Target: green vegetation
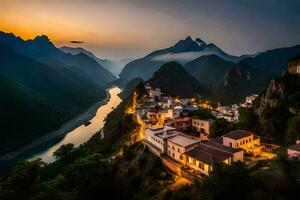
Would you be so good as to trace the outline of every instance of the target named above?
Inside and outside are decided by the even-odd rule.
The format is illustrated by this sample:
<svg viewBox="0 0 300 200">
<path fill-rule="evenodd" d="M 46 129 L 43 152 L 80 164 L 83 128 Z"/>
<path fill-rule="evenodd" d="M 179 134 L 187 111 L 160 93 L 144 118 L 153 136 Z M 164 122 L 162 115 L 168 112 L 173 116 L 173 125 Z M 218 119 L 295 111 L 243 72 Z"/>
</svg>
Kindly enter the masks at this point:
<svg viewBox="0 0 300 200">
<path fill-rule="evenodd" d="M 207 109 L 202 109 L 198 110 L 195 110 L 190 112 L 189 115 L 191 117 L 197 117 L 203 119 L 216 119 L 214 115 L 212 115 L 211 111 Z"/>
<path fill-rule="evenodd" d="M 189 186 L 185 186 L 177 190 L 167 192 L 164 199 L 169 199 L 173 200 L 184 199 L 198 200 L 207 199 L 211 200 L 228 199 L 244 199 L 248 200 L 255 199 L 294 199 L 294 198 L 298 199 L 300 192 L 298 189 L 300 185 L 299 179 L 300 175 L 300 162 L 281 160 L 272 160 L 270 161 L 262 161 L 252 169 L 247 169 L 245 165 L 239 162 L 231 165 L 216 165 L 213 172 L 204 180 L 203 184 L 196 183 Z"/>
<path fill-rule="evenodd" d="M 72 144 L 62 145 L 54 154 L 58 160 L 51 164 L 45 164 L 39 160 L 19 162 L 11 173 L 0 180 L 0 199 L 12 200 L 17 199 L 122 199 L 164 199 L 172 200 L 185 199 L 200 200 L 209 199 L 214 200 L 231 198 L 232 199 L 288 199 L 299 196 L 300 176 L 300 168 L 299 161 L 289 161 L 280 159 L 260 162 L 250 169 L 240 162 L 229 165 L 222 164 L 214 166 L 214 171 L 201 183 L 197 182 L 174 189 L 170 186 L 174 183 L 174 178 L 163 166 L 159 158 L 151 153 L 136 137 L 136 131 L 139 127 L 134 118 L 127 110 L 132 107 L 134 95 L 130 95 L 108 116 L 104 129 L 105 136 L 102 141 L 99 134 L 94 135 L 87 143 L 75 149 Z M 224 124 L 225 120 L 219 119 L 217 132 L 222 132 L 222 126 L 230 130 L 232 124 Z M 140 85 L 137 90 L 137 96 L 143 96 L 143 89 Z"/>
<path fill-rule="evenodd" d="M 65 122 L 84 110 L 93 103 L 105 98 L 105 90 L 100 86 L 92 82 L 82 74 L 74 72 L 62 65 L 50 66 L 25 56 L 7 47 L 0 46 L 0 58 L 1 62 L 0 73 L 0 91 L 1 95 L 0 102 L 0 123 L 1 131 L 0 154 L 15 150 L 29 143 L 34 139 L 40 136 L 56 129 Z"/>
<path fill-rule="evenodd" d="M 230 122 L 223 118 L 222 118 L 215 120 L 212 125 L 210 131 L 211 131 L 210 136 L 210 137 L 214 138 L 215 137 L 219 137 L 228 132 L 236 129 L 237 125 L 231 122 Z"/>
<path fill-rule="evenodd" d="M 284 76 L 273 80 L 270 84 L 267 90 L 262 93 L 258 98 L 254 105 L 254 112 L 258 120 L 260 128 L 260 135 L 267 141 L 279 144 L 289 145 L 290 144 L 294 144 L 297 137 L 299 137 L 299 133 L 300 129 L 299 125 L 300 97 L 300 80 L 299 76 L 290 74 L 285 74 Z"/>
</svg>

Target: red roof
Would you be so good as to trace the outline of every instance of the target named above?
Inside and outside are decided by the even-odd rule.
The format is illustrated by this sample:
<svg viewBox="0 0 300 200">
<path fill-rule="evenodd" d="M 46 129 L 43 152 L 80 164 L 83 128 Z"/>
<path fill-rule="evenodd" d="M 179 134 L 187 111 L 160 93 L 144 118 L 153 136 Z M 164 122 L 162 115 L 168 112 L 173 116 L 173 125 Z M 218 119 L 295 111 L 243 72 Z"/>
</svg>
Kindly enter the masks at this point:
<svg viewBox="0 0 300 200">
<path fill-rule="evenodd" d="M 192 119 L 189 117 L 183 117 L 185 118 L 180 118 L 174 120 L 177 122 L 191 122 Z"/>
</svg>

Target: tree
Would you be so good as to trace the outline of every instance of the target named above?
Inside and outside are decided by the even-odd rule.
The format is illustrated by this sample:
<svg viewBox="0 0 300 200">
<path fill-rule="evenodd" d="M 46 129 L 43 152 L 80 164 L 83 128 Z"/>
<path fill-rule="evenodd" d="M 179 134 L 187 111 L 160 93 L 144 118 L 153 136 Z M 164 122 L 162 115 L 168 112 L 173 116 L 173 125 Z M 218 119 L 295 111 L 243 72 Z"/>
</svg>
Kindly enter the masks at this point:
<svg viewBox="0 0 300 200">
<path fill-rule="evenodd" d="M 288 123 L 288 127 L 285 134 L 285 142 L 288 144 L 294 144 L 297 139 L 300 138 L 300 115 L 297 116 L 293 118 L 289 119 Z"/>
<path fill-rule="evenodd" d="M 242 108 L 242 106 L 239 110 L 239 124 L 238 122 L 239 129 L 243 129 L 251 131 L 257 130 L 256 131 L 259 129 L 258 124 L 259 126 L 258 120 L 255 114 L 254 113 L 254 109 L 252 108 Z"/>
<path fill-rule="evenodd" d="M 210 137 L 214 138 L 215 137 L 219 137 L 226 133 L 235 129 L 236 129 L 236 125 L 234 123 L 230 122 L 223 118 L 221 118 L 214 121 L 211 127 L 211 130 Z"/>
<path fill-rule="evenodd" d="M 210 111 L 207 109 L 202 109 L 198 110 L 195 110 L 190 112 L 189 115 L 189 116 L 194 117 L 198 117 L 202 119 L 216 119 L 215 116 L 212 115 L 211 111 Z"/>
<path fill-rule="evenodd" d="M 60 147 L 60 148 L 56 150 L 53 154 L 53 156 L 57 159 L 59 159 L 64 160 L 68 158 L 70 154 L 74 151 L 74 144 L 70 143 L 66 144 L 65 144 L 61 146 Z"/>
<path fill-rule="evenodd" d="M 25 199 L 34 192 L 36 191 L 39 175 L 40 169 L 46 164 L 41 161 L 41 159 L 37 159 L 37 160 L 30 161 L 22 160 L 18 162 L 14 168 L 10 173 L 6 181 L 2 182 L 0 189 L 1 189 L 0 195 L 0 199 Z"/>
<path fill-rule="evenodd" d="M 249 175 L 249 173 L 244 164 L 240 162 L 238 162 L 231 165 L 223 164 L 216 164 L 213 171 L 204 181 L 203 185 L 204 199 L 241 199 L 245 197 L 245 194 L 250 194 L 251 190 L 252 190 L 253 184 Z"/>
</svg>

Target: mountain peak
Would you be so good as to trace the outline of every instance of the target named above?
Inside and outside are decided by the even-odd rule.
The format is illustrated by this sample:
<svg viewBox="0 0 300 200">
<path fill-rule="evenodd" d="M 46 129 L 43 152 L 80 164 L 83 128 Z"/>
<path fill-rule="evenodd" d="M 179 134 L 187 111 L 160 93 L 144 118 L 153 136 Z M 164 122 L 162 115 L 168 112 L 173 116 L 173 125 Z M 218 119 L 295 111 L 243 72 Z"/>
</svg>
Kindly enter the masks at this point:
<svg viewBox="0 0 300 200">
<path fill-rule="evenodd" d="M 206 45 L 206 41 L 205 43 L 202 39 L 199 38 L 196 38 L 195 41 L 195 43 L 196 41 L 199 46 Z"/>
<path fill-rule="evenodd" d="M 187 36 L 184 40 L 185 41 L 193 41 L 192 37 L 191 36 Z"/>
<path fill-rule="evenodd" d="M 47 35 L 39 35 L 35 37 L 34 40 L 35 41 L 45 41 L 49 42 L 50 40 Z"/>
</svg>

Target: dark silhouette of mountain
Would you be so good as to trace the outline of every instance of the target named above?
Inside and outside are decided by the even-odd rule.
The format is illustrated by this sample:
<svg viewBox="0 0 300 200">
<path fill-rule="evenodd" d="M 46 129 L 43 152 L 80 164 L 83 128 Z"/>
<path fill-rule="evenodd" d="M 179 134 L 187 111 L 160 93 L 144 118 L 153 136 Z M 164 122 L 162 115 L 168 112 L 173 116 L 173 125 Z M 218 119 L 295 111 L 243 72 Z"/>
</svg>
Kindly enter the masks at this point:
<svg viewBox="0 0 300 200">
<path fill-rule="evenodd" d="M 242 101 L 246 96 L 255 93 L 260 93 L 267 85 L 274 75 L 270 71 L 253 68 L 247 64 L 241 61 L 233 66 L 225 75 L 224 78 L 213 90 L 212 98 L 216 100 L 220 101 L 225 104 L 237 103 Z"/>
<path fill-rule="evenodd" d="M 153 77 L 148 81 L 153 88 L 159 88 L 164 92 L 170 95 L 175 96 L 179 96 L 184 98 L 187 97 L 194 97 L 201 96 L 207 94 L 207 90 L 192 76 L 183 68 L 183 66 L 178 63 L 174 62 L 170 62 L 165 64 L 158 70 L 158 71 L 154 73 Z"/>
<path fill-rule="evenodd" d="M 106 87 L 108 83 L 116 79 L 116 77 L 99 64 L 93 59 L 88 56 L 84 55 L 78 56 L 79 55 L 74 56 L 70 54 L 63 52 L 54 46 L 46 35 L 38 36 L 32 40 L 25 41 L 20 38 L 15 36 L 12 34 L 5 33 L 0 31 L 0 46 L 9 47 L 17 52 L 49 66 L 52 66 L 58 68 L 64 68 L 68 69 L 77 74 L 81 76 L 86 76 L 86 78 L 94 81 L 99 85 Z"/>
<path fill-rule="evenodd" d="M 273 72 L 277 75 L 281 75 L 286 68 L 287 68 L 287 64 L 289 59 L 294 57 L 298 54 L 300 53 L 300 45 L 295 46 L 283 48 L 279 48 L 266 51 L 259 54 L 254 57 L 250 57 L 243 60 L 243 62 L 244 62 L 253 67 L 259 69 L 264 69 L 269 70 Z"/>
<path fill-rule="evenodd" d="M 205 56 L 202 56 L 184 65 L 185 69 L 193 76 L 203 85 L 210 87 L 220 82 L 224 77 L 227 71 L 231 69 L 233 67 L 234 63 L 229 61 L 226 61 L 215 55 L 209 55 Z"/>
<path fill-rule="evenodd" d="M 0 141 L 1 150 L 0 154 L 5 152 L 14 148 L 20 147 L 39 136 L 55 129 L 64 122 L 70 119 L 93 103 L 104 98 L 106 94 L 105 89 L 115 77 L 109 72 L 101 66 L 93 59 L 84 54 L 73 55 L 62 52 L 53 45 L 46 36 L 39 36 L 32 40 L 25 41 L 20 38 L 13 35 L 0 32 L 0 75 L 4 80 L 0 92 L 2 101 L 0 106 L 7 106 L 7 110 L 1 109 L 1 118 L 8 116 L 7 120 L 1 121 L 4 123 L 1 127 L 7 131 L 1 132 L 4 139 Z M 10 93 L 6 92 L 8 87 L 12 88 Z M 15 121 L 12 121 L 13 117 L 17 117 Z M 8 103 L 9 98 L 14 99 Z M 18 105 L 13 104 L 18 103 Z"/>
<path fill-rule="evenodd" d="M 138 85 L 141 83 L 143 83 L 143 80 L 140 78 L 135 78 L 128 82 L 122 91 L 119 95 L 122 99 L 125 99 L 133 93 Z"/>
<path fill-rule="evenodd" d="M 21 84 L 34 90 L 48 98 L 58 103 L 63 103 L 66 108 L 73 107 L 80 107 L 96 101 L 99 97 L 103 97 L 105 93 L 104 89 L 94 83 L 85 76 L 81 76 L 65 68 L 56 68 L 44 64 L 27 57 L 18 53 L 13 50 L 6 47 L 0 47 L 0 53 L 1 63 L 0 74 L 16 81 Z"/>
<path fill-rule="evenodd" d="M 73 55 L 77 55 L 81 53 L 83 53 L 88 56 L 94 59 L 95 60 L 102 66 L 115 75 L 118 75 L 121 71 L 124 66 L 132 60 L 130 59 L 113 60 L 107 59 L 103 59 L 99 58 L 89 51 L 86 50 L 86 49 L 79 47 L 74 48 L 65 46 L 60 48 L 63 52 L 72 54 Z"/>
<path fill-rule="evenodd" d="M 139 77 L 145 80 L 149 79 L 153 74 L 156 71 L 165 63 L 172 61 L 175 61 L 181 64 L 184 64 L 193 60 L 201 56 L 214 54 L 225 60 L 233 61 L 237 61 L 241 58 L 233 56 L 226 53 L 219 48 L 215 45 L 211 43 L 212 44 L 206 44 L 205 42 L 198 38 L 194 41 L 191 37 L 187 37 L 187 38 L 178 42 L 173 46 L 168 48 L 155 51 L 144 57 L 133 61 L 127 64 L 123 69 L 120 75 L 120 78 L 128 81 L 134 78 Z"/>
<path fill-rule="evenodd" d="M 46 98 L 35 91 L 16 82 L 10 79 L 8 79 L 0 75 L 0 90 L 1 94 L 0 103 L 0 125 L 1 129 L 0 134 L 1 140 L 0 151 L 1 153 L 11 151 L 20 146 L 29 143 L 32 139 L 37 137 L 44 132 L 48 132 L 59 126 L 68 116 L 67 112 L 64 112 L 61 108 L 57 107 Z"/>
</svg>

